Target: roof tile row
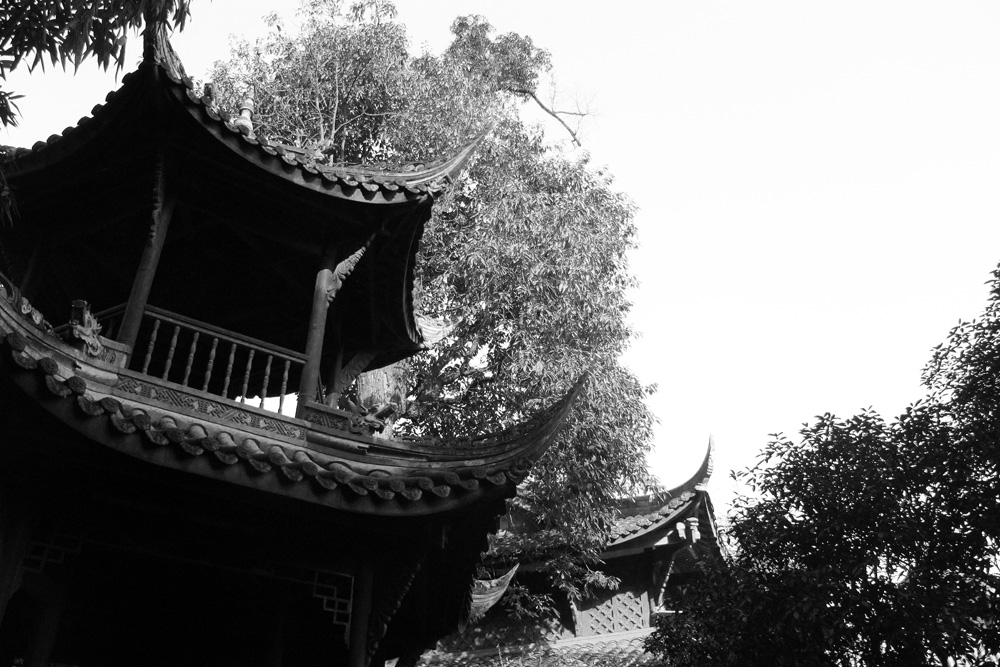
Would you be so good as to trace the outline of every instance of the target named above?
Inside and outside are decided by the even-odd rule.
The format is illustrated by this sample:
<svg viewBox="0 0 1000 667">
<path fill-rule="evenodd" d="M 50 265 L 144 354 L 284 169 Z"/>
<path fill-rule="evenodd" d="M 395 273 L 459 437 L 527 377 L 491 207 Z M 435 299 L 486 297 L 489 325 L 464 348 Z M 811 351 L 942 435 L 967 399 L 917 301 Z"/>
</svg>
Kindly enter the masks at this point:
<svg viewBox="0 0 1000 667">
<path fill-rule="evenodd" d="M 157 57 L 150 65 L 159 69 L 185 102 L 201 112 L 198 116 L 202 123 L 224 129 L 223 140 L 236 141 L 256 149 L 263 160 L 275 157 L 282 163 L 300 170 L 304 177 L 317 177 L 346 191 L 348 197 L 353 189 L 360 188 L 371 196 L 378 192 L 388 200 L 394 200 L 396 193 L 402 192 L 409 196 L 436 195 L 442 192 L 456 176 L 482 137 L 473 140 L 455 155 L 430 162 L 395 165 L 325 165 L 316 161 L 316 156 L 305 150 L 272 142 L 254 135 L 247 127 L 236 124 L 228 113 L 215 107 L 214 99 L 197 91 L 194 80 L 177 72 L 173 62 L 179 62 L 164 36 L 157 51 L 169 50 L 173 57 Z M 53 134 L 45 141 L 38 141 L 29 149 L 5 146 L 0 147 L 0 159 L 18 159 L 32 153 L 40 153 L 63 139 L 71 136 L 93 119 L 84 116 L 75 127 L 68 127 L 59 135 Z M 121 88 L 106 95 L 106 103 L 111 103 L 141 76 L 142 69 L 124 75 Z M 92 114 L 95 118 L 104 112 L 105 104 L 93 107 Z"/>
<path fill-rule="evenodd" d="M 202 423 L 183 424 L 172 415 L 156 415 L 146 409 L 128 405 L 112 397 L 92 398 L 87 381 L 76 374 L 60 381 L 61 366 L 54 359 L 47 357 L 36 359 L 26 353 L 27 341 L 18 332 L 10 332 L 3 338 L 14 364 L 20 369 L 40 373 L 49 392 L 56 397 L 74 400 L 80 413 L 89 418 L 105 416 L 115 431 L 123 435 L 140 434 L 148 446 L 172 448 L 178 457 L 210 456 L 224 466 L 242 465 L 255 474 L 276 473 L 289 482 L 311 481 L 314 492 L 323 493 L 337 489 L 355 496 L 371 496 L 383 501 L 417 502 L 426 494 L 441 498 L 457 493 L 476 491 L 484 483 L 493 486 L 520 482 L 529 463 L 518 459 L 508 465 L 491 468 L 472 467 L 456 471 L 437 471 L 423 475 L 401 476 L 378 470 L 357 471 L 343 461 L 333 457 L 220 429 L 209 432 Z"/>
</svg>

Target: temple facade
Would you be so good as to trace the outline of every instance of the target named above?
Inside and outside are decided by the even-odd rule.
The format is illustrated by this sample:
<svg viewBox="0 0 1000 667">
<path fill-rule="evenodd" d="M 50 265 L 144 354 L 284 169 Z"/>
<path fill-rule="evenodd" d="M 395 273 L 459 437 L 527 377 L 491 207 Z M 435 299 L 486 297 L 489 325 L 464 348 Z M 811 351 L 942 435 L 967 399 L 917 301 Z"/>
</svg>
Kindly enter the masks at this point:
<svg viewBox="0 0 1000 667">
<path fill-rule="evenodd" d="M 421 234 L 433 204 L 474 152 L 475 140 L 445 160 L 390 168 L 324 167 L 302 151 L 255 137 L 249 110 L 229 118 L 186 75 L 161 26 L 146 30 L 142 64 L 86 119 L 30 149 L 4 148 L 0 161 L 17 208 L 0 233 L 0 664 L 93 666 L 258 665 L 262 666 L 411 664 L 469 617 L 475 571 L 509 499 L 558 430 L 582 385 L 527 422 L 501 432 L 447 442 L 383 438 L 380 407 L 341 409 L 338 399 L 358 376 L 424 350 L 437 332 L 413 307 L 413 268 Z"/>
<path fill-rule="evenodd" d="M 620 515 L 601 554 L 601 572 L 620 581 L 618 587 L 575 602 L 547 587 L 543 577 L 533 576 L 541 561 L 558 553 L 563 539 L 555 531 L 543 531 L 509 514 L 483 565 L 502 576 L 477 583 L 473 598 L 475 622 L 441 640 L 436 650 L 425 655 L 423 664 L 429 666 L 465 665 L 487 667 L 520 658 L 533 664 L 543 663 L 630 666 L 656 662 L 643 648 L 643 640 L 652 632 L 657 615 L 671 613 L 671 599 L 678 589 L 696 580 L 698 562 L 722 557 L 719 533 L 707 487 L 712 470 L 712 442 L 700 467 L 686 482 L 668 491 L 621 500 Z M 559 613 L 532 623 L 509 617 L 498 603 L 513 577 L 530 590 L 550 593 Z"/>
</svg>

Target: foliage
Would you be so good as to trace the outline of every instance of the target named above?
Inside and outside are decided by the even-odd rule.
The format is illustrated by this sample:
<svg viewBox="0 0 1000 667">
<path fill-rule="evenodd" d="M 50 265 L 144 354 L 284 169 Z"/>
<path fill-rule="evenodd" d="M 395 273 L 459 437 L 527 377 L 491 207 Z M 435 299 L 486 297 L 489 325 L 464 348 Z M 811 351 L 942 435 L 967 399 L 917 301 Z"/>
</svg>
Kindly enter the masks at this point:
<svg viewBox="0 0 1000 667">
<path fill-rule="evenodd" d="M 113 60 L 120 68 L 125 56 L 128 30 L 140 27 L 144 21 L 171 22 L 182 29 L 189 12 L 189 0 L 21 0 L 16 2 L 5 2 L 0 9 L 0 78 L 23 62 L 32 70 L 46 63 L 79 66 L 85 57 L 96 56 L 101 67 L 108 68 Z M 16 125 L 17 117 L 16 101 L 21 95 L 0 89 L 0 125 Z"/>
<path fill-rule="evenodd" d="M 707 567 L 702 580 L 689 588 L 649 644 L 666 665 L 845 665 L 884 666 L 964 664 L 986 664 L 999 649 L 997 541 L 1000 536 L 1000 476 L 998 470 L 1000 335 L 1000 273 L 998 269 L 989 306 L 980 320 L 960 324 L 935 351 L 922 379 L 930 394 L 890 423 L 868 410 L 845 421 L 826 414 L 802 429 L 798 443 L 779 436 L 765 448 L 757 466 L 739 474 L 756 496 L 738 501 L 729 529 L 738 546 L 729 564 Z"/>
<path fill-rule="evenodd" d="M 652 417 L 642 402 L 648 391 L 617 360 L 634 335 L 624 320 L 630 306 L 624 292 L 635 283 L 627 268 L 626 253 L 635 244 L 634 205 L 613 187 L 611 176 L 591 165 L 586 155 L 566 152 L 521 120 L 519 106 L 531 99 L 550 64 L 549 55 L 522 35 L 497 35 L 482 17 L 459 18 L 452 26 L 454 41 L 442 55 L 407 53 L 405 32 L 390 2 L 374 0 L 345 8 L 329 0 L 314 0 L 303 5 L 301 32 L 292 35 L 273 17 L 271 34 L 254 44 L 234 42 L 230 61 L 217 64 L 213 77 L 220 106 L 234 109 L 249 91 L 257 98 L 256 131 L 272 140 L 308 148 L 322 163 L 427 160 L 449 155 L 475 136 L 484 135 L 473 162 L 435 207 L 435 215 L 425 229 L 418 275 L 418 302 L 423 314 L 458 322 L 452 334 L 433 350 L 409 361 L 397 433 L 432 436 L 459 435 L 516 424 L 561 395 L 584 373 L 590 373 L 589 388 L 564 433 L 523 486 L 519 500 L 544 527 L 561 529 L 582 560 L 593 559 L 614 514 L 612 499 L 648 484 L 644 457 L 650 442 Z M 559 581 L 571 595 L 581 595 L 587 567 Z M 553 566 L 556 577 L 569 571 L 561 564 Z"/>
</svg>

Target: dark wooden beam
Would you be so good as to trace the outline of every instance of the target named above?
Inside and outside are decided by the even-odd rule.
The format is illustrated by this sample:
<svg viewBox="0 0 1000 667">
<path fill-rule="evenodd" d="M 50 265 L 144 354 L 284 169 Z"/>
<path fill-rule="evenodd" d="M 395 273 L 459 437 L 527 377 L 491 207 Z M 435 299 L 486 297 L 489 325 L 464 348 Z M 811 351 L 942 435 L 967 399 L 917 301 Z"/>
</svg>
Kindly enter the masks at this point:
<svg viewBox="0 0 1000 667">
<path fill-rule="evenodd" d="M 136 275 L 119 331 L 118 342 L 128 345 L 134 346 L 164 244 L 175 201 L 174 197 L 166 193 L 165 180 L 164 156 L 160 154 L 157 159 L 154 175 L 154 195 L 149 234 L 143 249 Z"/>
<path fill-rule="evenodd" d="M 19 574 L 22 562 L 30 547 L 30 538 L 35 519 L 30 511 L 31 501 L 8 489 L 0 487 L 0 625 L 2 623 L 7 606 L 19 583 Z M 0 480 L 1 484 L 8 480 Z"/>
</svg>

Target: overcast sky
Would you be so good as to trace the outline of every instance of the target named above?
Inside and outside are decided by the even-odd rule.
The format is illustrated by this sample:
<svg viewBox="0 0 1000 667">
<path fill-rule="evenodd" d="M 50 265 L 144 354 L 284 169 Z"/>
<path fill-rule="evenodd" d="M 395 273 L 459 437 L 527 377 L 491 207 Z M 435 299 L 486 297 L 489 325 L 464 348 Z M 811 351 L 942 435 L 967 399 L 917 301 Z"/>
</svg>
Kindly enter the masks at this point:
<svg viewBox="0 0 1000 667">
<path fill-rule="evenodd" d="M 954 323 L 977 316 L 985 304 L 989 274 L 1000 259 L 1000 39 L 1000 2 L 843 1 L 833 2 L 722 0 L 566 4 L 552 0 L 397 1 L 414 49 L 440 50 L 448 43 L 450 22 L 459 14 L 484 14 L 498 30 L 524 33 L 553 54 L 555 89 L 564 107 L 583 101 L 595 114 L 583 127 L 583 144 L 639 205 L 640 246 L 631 265 L 643 284 L 633 296 L 632 322 L 643 334 L 626 359 L 643 381 L 660 385 L 650 405 L 660 420 L 652 469 L 669 485 L 681 482 L 697 467 L 710 433 L 718 444 L 712 495 L 724 506 L 733 491 L 727 470 L 749 466 L 771 432 L 795 433 L 802 422 L 827 411 L 846 416 L 870 405 L 890 417 L 921 396 L 920 370 Z M 90 66 L 78 76 L 11 77 L 7 86 L 25 94 L 22 129 L 0 133 L 0 143 L 27 145 L 74 124 L 117 85 L 113 75 L 98 76 Z M 269 7 L 287 12 L 295 3 L 194 0 L 190 27 L 173 41 L 190 74 L 200 77 L 214 59 L 225 57 L 228 33 L 258 33 Z"/>
</svg>

